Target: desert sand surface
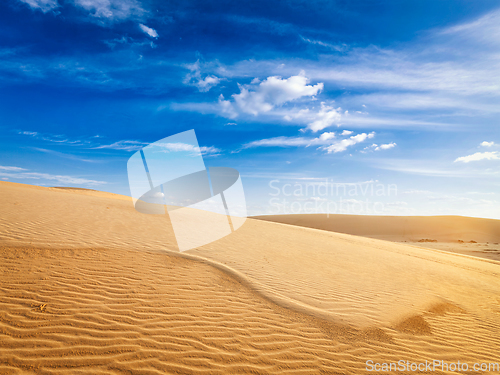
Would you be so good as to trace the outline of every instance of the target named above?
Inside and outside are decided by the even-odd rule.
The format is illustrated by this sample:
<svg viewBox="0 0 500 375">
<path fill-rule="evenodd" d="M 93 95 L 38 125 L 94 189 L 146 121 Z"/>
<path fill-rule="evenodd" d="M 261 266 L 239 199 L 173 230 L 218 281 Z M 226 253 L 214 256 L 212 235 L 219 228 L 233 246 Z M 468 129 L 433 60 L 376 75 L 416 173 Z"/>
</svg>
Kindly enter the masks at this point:
<svg viewBox="0 0 500 375">
<path fill-rule="evenodd" d="M 408 243 L 417 246 L 453 252 L 500 261 L 500 220 L 457 216 L 389 216 L 305 214 L 298 214 L 294 215 L 267 215 L 253 217 L 256 219 L 323 230 L 391 241 Z"/>
<path fill-rule="evenodd" d="M 366 372 L 365 362 L 432 361 L 479 363 L 500 362 L 500 262 L 379 239 L 250 219 L 235 233 L 205 246 L 180 253 L 167 215 L 146 215 L 135 212 L 130 197 L 88 190 L 47 188 L 0 181 L 0 374 L 165 374 L 244 374 L 341 374 Z M 434 238 L 438 232 L 431 232 L 422 238 Z M 432 373 L 458 373 L 438 370 Z"/>
</svg>

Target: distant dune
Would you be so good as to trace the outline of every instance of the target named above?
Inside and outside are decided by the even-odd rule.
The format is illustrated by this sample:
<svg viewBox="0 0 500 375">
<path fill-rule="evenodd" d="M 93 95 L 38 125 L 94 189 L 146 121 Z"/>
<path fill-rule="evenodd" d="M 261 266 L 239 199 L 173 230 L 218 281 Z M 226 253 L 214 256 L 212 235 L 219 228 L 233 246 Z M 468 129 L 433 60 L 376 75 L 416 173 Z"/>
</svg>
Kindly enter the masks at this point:
<svg viewBox="0 0 500 375">
<path fill-rule="evenodd" d="M 295 215 L 276 215 L 254 216 L 255 219 L 300 226 L 354 235 L 396 241 L 407 241 L 414 242 L 427 239 L 443 242 L 456 242 L 460 240 L 466 242 L 470 241 L 500 243 L 500 220 L 455 216 L 380 216 L 358 215 L 338 215 L 314 214 L 299 214 Z"/>
<path fill-rule="evenodd" d="M 254 219 L 284 224 L 317 229 L 334 232 L 398 242 L 403 242 L 416 246 L 451 252 L 493 260 L 500 261 L 500 220 L 455 216 L 384 216 L 350 215 L 302 214 L 295 215 L 273 215 L 255 216 Z"/>
<path fill-rule="evenodd" d="M 412 218 L 404 224 L 396 223 L 407 218 L 389 218 L 397 228 L 390 231 L 391 222 L 382 219 L 351 217 L 343 228 L 358 232 L 346 234 L 330 223 L 294 217 L 294 226 L 250 218 L 237 232 L 207 245 L 179 254 L 168 215 L 146 215 L 136 212 L 129 197 L 89 190 L 47 188 L 0 181 L 0 374 L 100 374 L 119 373 L 158 374 L 169 373 L 192 374 L 338 374 L 367 372 L 365 362 L 430 361 L 481 363 L 500 362 L 500 262 L 465 256 L 384 240 L 379 238 L 496 241 L 495 221 L 452 217 L 452 224 L 443 225 L 447 218 L 437 219 L 441 230 L 424 218 Z M 306 223 L 329 226 L 317 230 Z"/>
</svg>

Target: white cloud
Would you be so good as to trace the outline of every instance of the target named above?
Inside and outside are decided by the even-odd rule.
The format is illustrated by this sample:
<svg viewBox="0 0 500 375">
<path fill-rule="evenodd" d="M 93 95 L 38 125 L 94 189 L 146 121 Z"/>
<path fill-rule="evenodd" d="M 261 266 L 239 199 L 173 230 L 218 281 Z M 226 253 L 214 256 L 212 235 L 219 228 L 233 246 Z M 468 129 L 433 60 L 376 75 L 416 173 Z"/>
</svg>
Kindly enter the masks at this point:
<svg viewBox="0 0 500 375">
<path fill-rule="evenodd" d="M 492 141 L 492 142 L 483 141 L 480 145 L 483 147 L 491 147 L 496 144 L 495 143 L 495 142 Z"/>
<path fill-rule="evenodd" d="M 148 35 L 153 38 L 158 38 L 158 34 L 157 31 L 152 28 L 149 27 L 143 24 L 139 24 L 139 27 L 141 30 L 142 31 Z"/>
<path fill-rule="evenodd" d="M 310 44 L 317 45 L 333 50 L 338 52 L 342 52 L 346 50 L 348 45 L 344 44 L 340 45 L 336 45 L 318 40 L 314 40 L 301 36 L 301 39 L 305 42 Z"/>
<path fill-rule="evenodd" d="M 43 12 L 44 13 L 46 13 L 50 11 L 59 7 L 57 0 L 19 0 L 22 2 L 27 4 L 28 5 L 33 9 L 39 10 Z"/>
<path fill-rule="evenodd" d="M 320 140 L 325 141 L 335 138 L 335 133 L 333 132 L 325 132 L 321 134 L 319 138 Z"/>
<path fill-rule="evenodd" d="M 21 132 L 18 132 L 18 134 L 27 135 L 33 136 L 37 136 L 38 134 L 38 132 L 23 131 L 19 131 Z"/>
<path fill-rule="evenodd" d="M 206 146 L 198 147 L 193 146 L 195 145 L 178 142 L 176 143 L 155 143 L 155 146 L 161 147 L 165 149 L 165 152 L 177 152 L 184 151 L 196 153 L 200 153 L 204 155 L 210 155 L 217 154 L 221 152 L 221 150 L 215 147 L 211 146 L 207 147 Z"/>
<path fill-rule="evenodd" d="M 308 128 L 315 132 L 322 130 L 340 121 L 341 116 L 339 112 L 340 108 L 335 110 L 333 107 L 327 106 L 323 103 L 321 103 L 321 109 L 315 114 L 316 120 L 308 124 Z"/>
<path fill-rule="evenodd" d="M 346 139 L 341 140 L 323 149 L 329 153 L 336 153 L 345 151 L 347 148 L 364 141 L 367 139 L 370 139 L 374 137 L 375 133 L 373 132 L 368 134 L 366 133 L 361 133 Z"/>
<path fill-rule="evenodd" d="M 202 68 L 201 64 L 198 59 L 194 64 L 189 64 L 185 66 L 192 72 L 187 74 L 184 80 L 184 84 L 193 86 L 197 87 L 200 92 L 208 92 L 212 87 L 217 86 L 220 82 L 222 80 L 214 75 L 206 75 L 204 78 L 202 75 Z"/>
<path fill-rule="evenodd" d="M 388 144 L 383 144 L 379 146 L 376 147 L 374 151 L 385 150 L 395 147 L 397 144 L 393 142 Z"/>
<path fill-rule="evenodd" d="M 353 132 L 354 131 L 344 130 L 343 131 L 341 134 L 342 136 L 351 135 Z"/>
<path fill-rule="evenodd" d="M 325 132 L 316 138 L 300 137 L 278 137 L 254 141 L 243 145 L 243 148 L 264 147 L 298 147 L 321 146 L 320 149 L 325 151 L 328 153 L 335 153 L 345 151 L 347 148 L 363 141 L 374 137 L 375 133 L 362 133 L 343 140 L 335 140 L 335 132 Z"/>
<path fill-rule="evenodd" d="M 222 108 L 222 112 L 228 114 L 235 116 L 242 113 L 249 114 L 256 116 L 263 113 L 267 113 L 277 106 L 279 106 L 291 101 L 304 97 L 309 97 L 317 95 L 323 88 L 323 83 L 319 83 L 315 85 L 308 85 L 309 80 L 305 77 L 305 73 L 302 70 L 299 75 L 283 79 L 278 76 L 271 76 L 258 84 L 240 85 L 240 93 L 231 95 L 234 101 L 225 100 L 222 96 L 219 102 Z M 232 111 L 228 111 L 228 107 L 232 107 Z"/>
<path fill-rule="evenodd" d="M 478 152 L 474 154 L 462 157 L 457 158 L 454 162 L 461 162 L 468 163 L 472 161 L 489 160 L 500 160 L 500 152 Z"/>
<path fill-rule="evenodd" d="M 106 182 L 64 175 L 57 175 L 45 173 L 31 172 L 24 172 L 28 170 L 23 168 L 17 167 L 12 167 L 0 166 L 0 176 L 7 178 L 19 179 L 21 180 L 25 179 L 44 180 L 55 181 L 59 183 L 65 184 L 80 185 L 88 185 L 92 186 L 106 184 Z"/>
<path fill-rule="evenodd" d="M 465 170 L 461 168 L 450 169 L 449 163 L 440 163 L 436 160 L 428 159 L 429 160 L 403 159 L 376 159 L 374 158 L 370 160 L 376 168 L 406 173 L 409 174 L 436 177 L 458 177 L 462 178 L 495 177 L 500 175 L 500 172 L 488 170 Z"/>
<path fill-rule="evenodd" d="M 467 41 L 471 41 L 476 44 L 496 45 L 500 44 L 500 10 L 495 10 L 473 21 L 450 27 L 441 31 L 440 34 L 457 38 Z"/>
<path fill-rule="evenodd" d="M 255 141 L 248 143 L 243 146 L 244 148 L 263 147 L 291 147 L 306 146 L 310 144 L 312 140 L 311 138 L 301 137 L 276 137 L 274 138 L 264 139 Z"/>
<path fill-rule="evenodd" d="M 294 113 L 292 112 L 287 113 L 283 118 L 288 121 L 298 120 L 302 123 L 307 123 L 307 128 L 315 132 L 322 130 L 333 125 L 334 124 L 338 124 L 341 118 L 340 107 L 335 109 L 334 107 L 325 104 L 325 102 L 321 102 L 321 106 L 319 110 L 316 110 L 315 107 L 302 109 Z"/>
<path fill-rule="evenodd" d="M 500 97 L 500 62 L 497 51 L 500 44 L 500 10 L 495 10 L 475 20 L 444 29 L 431 30 L 410 43 L 402 44 L 392 49 L 373 46 L 362 48 L 353 48 L 342 55 L 324 55 L 317 61 L 295 59 L 287 61 L 285 68 L 277 69 L 275 60 L 265 61 L 241 61 L 226 69 L 233 76 L 258 75 L 265 71 L 269 74 L 290 74 L 299 68 L 306 69 L 309 78 L 344 90 L 348 93 L 352 89 L 367 89 L 369 93 L 362 95 L 350 94 L 339 98 L 341 107 L 346 107 L 345 103 L 349 103 L 353 108 L 366 105 L 376 113 L 383 113 L 384 119 L 393 121 L 396 117 L 391 113 L 378 111 L 388 108 L 392 111 L 440 109 L 457 116 L 469 116 L 473 114 L 500 113 L 500 108 L 497 103 Z M 409 119 L 432 122 L 428 119 L 443 118 L 429 114 L 427 119 L 423 117 L 404 114 Z M 458 121 L 449 121 L 455 125 Z"/>
<path fill-rule="evenodd" d="M 255 141 L 245 144 L 242 148 L 263 147 L 296 147 L 303 146 L 307 147 L 313 145 L 319 145 L 330 144 L 331 140 L 335 138 L 335 132 L 323 132 L 320 136 L 316 138 L 300 137 L 277 137 Z"/>
<path fill-rule="evenodd" d="M 138 1 L 134 0 L 74 0 L 75 6 L 83 8 L 87 11 L 94 17 L 101 20 L 105 20 L 110 22 L 121 21 L 128 19 L 133 19 L 140 20 L 146 13 L 146 12 Z"/>
<path fill-rule="evenodd" d="M 26 169 L 18 167 L 8 166 L 0 166 L 0 170 L 13 171 L 25 171 Z"/>
<path fill-rule="evenodd" d="M 392 142 L 388 144 L 380 144 L 382 145 L 375 144 L 375 143 L 370 146 L 365 147 L 362 151 L 359 152 L 364 153 L 366 153 L 372 151 L 377 151 L 390 149 L 396 146 L 397 144 L 394 142 Z"/>
<path fill-rule="evenodd" d="M 112 149 L 116 150 L 133 151 L 138 151 L 148 143 L 138 141 L 130 140 L 121 140 L 108 145 L 101 145 L 95 148 L 100 149 Z"/>
<path fill-rule="evenodd" d="M 197 84 L 196 85 L 201 92 L 205 92 L 210 90 L 210 88 L 214 87 L 220 83 L 220 79 L 218 77 L 211 75 L 212 76 L 207 76 L 203 79 L 198 80 Z"/>
<path fill-rule="evenodd" d="M 198 148 L 190 144 L 180 143 L 155 143 L 156 146 L 161 147 L 167 152 L 178 152 L 182 151 L 195 152 L 199 152 L 204 155 L 211 155 L 213 156 L 221 152 L 221 150 L 215 147 L 211 146 L 203 146 Z M 108 149 L 128 151 L 137 151 L 148 145 L 148 143 L 139 141 L 131 140 L 121 140 L 108 145 L 101 145 L 94 148 L 99 149 Z"/>
</svg>

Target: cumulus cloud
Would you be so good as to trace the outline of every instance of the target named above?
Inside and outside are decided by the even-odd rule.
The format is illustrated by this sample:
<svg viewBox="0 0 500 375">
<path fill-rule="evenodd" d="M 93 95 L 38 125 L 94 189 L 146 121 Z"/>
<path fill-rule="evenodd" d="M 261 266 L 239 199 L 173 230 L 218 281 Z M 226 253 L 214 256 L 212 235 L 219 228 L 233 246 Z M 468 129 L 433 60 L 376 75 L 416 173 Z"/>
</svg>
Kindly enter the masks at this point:
<svg viewBox="0 0 500 375">
<path fill-rule="evenodd" d="M 483 147 L 491 147 L 496 144 L 495 143 L 495 142 L 492 141 L 492 142 L 483 141 L 480 145 Z"/>
<path fill-rule="evenodd" d="M 224 114 L 231 114 L 234 118 L 241 113 L 250 114 L 256 116 L 270 111 L 277 106 L 279 106 L 291 101 L 304 97 L 309 97 L 317 95 L 323 88 L 323 83 L 319 83 L 315 85 L 308 85 L 309 80 L 305 76 L 305 72 L 301 71 L 299 75 L 283 79 L 278 76 L 272 76 L 261 82 L 247 85 L 239 85 L 241 93 L 232 95 L 233 101 L 225 100 L 222 96 L 219 102 Z M 232 106 L 232 112 L 228 109 Z"/>
<path fill-rule="evenodd" d="M 340 121 L 341 116 L 339 112 L 340 108 L 335 110 L 333 107 L 328 106 L 321 102 L 321 108 L 315 115 L 316 119 L 308 124 L 308 128 L 315 132 L 322 130 Z"/>
<path fill-rule="evenodd" d="M 365 153 L 390 149 L 396 146 L 397 144 L 394 142 L 392 142 L 388 144 L 383 144 L 379 145 L 374 143 L 370 146 L 365 147 L 364 149 L 359 152 L 366 154 Z"/>
<path fill-rule="evenodd" d="M 321 107 L 318 109 L 314 108 L 308 108 L 302 109 L 297 112 L 293 113 L 289 113 L 283 117 L 288 121 L 297 120 L 307 124 L 307 128 L 315 132 L 320 131 L 335 124 L 339 125 L 338 124 L 341 119 L 341 108 L 335 108 L 332 106 L 328 105 L 324 102 L 321 102 Z"/>
<path fill-rule="evenodd" d="M 321 134 L 319 138 L 320 140 L 325 141 L 335 138 L 335 133 L 333 132 L 325 132 Z"/>
<path fill-rule="evenodd" d="M 500 152 L 478 152 L 471 155 L 466 156 L 457 158 L 454 162 L 461 162 L 468 163 L 473 161 L 488 160 L 500 160 Z"/>
<path fill-rule="evenodd" d="M 28 5 L 33 9 L 43 11 L 41 12 L 46 13 L 50 11 L 59 7 L 57 0 L 19 0 L 22 2 Z"/>
<path fill-rule="evenodd" d="M 185 66 L 191 71 L 186 76 L 184 80 L 184 84 L 193 86 L 197 87 L 200 92 L 208 92 L 212 87 L 217 86 L 220 82 L 222 80 L 214 75 L 208 75 L 203 76 L 202 71 L 202 67 L 199 59 L 193 64 L 189 64 Z"/>
<path fill-rule="evenodd" d="M 328 153 L 336 153 L 345 151 L 349 147 L 365 141 L 366 139 L 370 139 L 374 137 L 375 133 L 373 132 L 371 133 L 361 133 L 354 136 L 349 137 L 349 138 L 338 141 L 329 146 L 323 148 Z"/>
<path fill-rule="evenodd" d="M 342 136 L 351 135 L 353 132 L 354 131 L 344 130 L 343 131 L 341 134 Z"/>
<path fill-rule="evenodd" d="M 157 31 L 152 28 L 149 27 L 143 24 L 139 24 L 139 28 L 146 34 L 153 38 L 158 38 L 158 34 Z"/>
<path fill-rule="evenodd" d="M 375 151 L 384 150 L 390 149 L 396 146 L 397 144 L 393 142 L 388 144 L 383 144 L 379 146 L 375 147 Z"/>
</svg>

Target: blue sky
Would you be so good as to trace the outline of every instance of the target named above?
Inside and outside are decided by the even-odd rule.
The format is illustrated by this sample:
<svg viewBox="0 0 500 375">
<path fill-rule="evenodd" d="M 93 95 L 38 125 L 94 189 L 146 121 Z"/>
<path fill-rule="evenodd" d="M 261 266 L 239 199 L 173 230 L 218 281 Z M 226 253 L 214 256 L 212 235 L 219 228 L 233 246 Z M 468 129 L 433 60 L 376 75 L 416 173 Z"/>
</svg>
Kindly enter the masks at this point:
<svg viewBox="0 0 500 375">
<path fill-rule="evenodd" d="M 195 129 L 207 166 L 229 166 L 240 170 L 250 214 L 316 212 L 403 215 L 463 215 L 500 219 L 500 8 L 497 1 L 254 1 L 249 3 L 229 1 L 47 0 L 7 0 L 0 3 L 0 179 L 46 186 L 79 186 L 129 195 L 126 162 L 142 146 L 178 132 Z M 323 185 L 330 188 L 328 194 L 315 190 Z"/>
</svg>

